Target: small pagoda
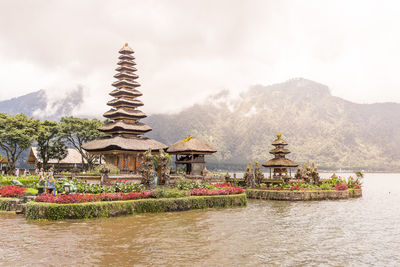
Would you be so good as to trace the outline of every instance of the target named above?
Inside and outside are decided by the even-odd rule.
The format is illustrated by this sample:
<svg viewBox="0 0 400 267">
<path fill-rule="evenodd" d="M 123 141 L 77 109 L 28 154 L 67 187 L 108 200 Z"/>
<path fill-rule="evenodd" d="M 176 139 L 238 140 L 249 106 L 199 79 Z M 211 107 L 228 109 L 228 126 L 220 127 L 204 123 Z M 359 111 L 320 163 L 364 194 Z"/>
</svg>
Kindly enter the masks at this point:
<svg viewBox="0 0 400 267">
<path fill-rule="evenodd" d="M 206 166 L 205 159 L 205 155 L 210 155 L 218 151 L 214 147 L 192 136 L 189 136 L 184 139 L 179 141 L 168 148 L 167 153 L 176 155 L 175 160 L 176 169 L 178 169 L 178 166 L 183 166 L 184 171 L 188 175 L 192 175 L 196 176 L 198 175 L 202 175 L 204 170 Z"/>
<path fill-rule="evenodd" d="M 279 133 L 275 136 L 277 137 L 272 144 L 275 148 L 269 151 L 269 153 L 274 155 L 274 158 L 262 164 L 262 166 L 270 169 L 270 178 L 282 179 L 287 173 L 288 168 L 291 176 L 291 169 L 298 167 L 298 164 L 284 157 L 291 152 L 284 147 L 288 145 L 282 138 L 282 134 Z M 272 174 L 272 168 L 273 170 L 273 177 Z"/>
<path fill-rule="evenodd" d="M 145 113 L 137 108 L 143 106 L 143 102 L 138 99 L 143 94 L 137 89 L 140 85 L 136 80 L 138 77 L 135 66 L 133 51 L 126 43 L 119 51 L 120 55 L 118 65 L 116 69 L 118 73 L 113 76 L 118 80 L 111 84 L 116 88 L 109 94 L 114 98 L 106 103 L 111 106 L 110 110 L 104 113 L 104 117 L 110 120 L 110 121 L 98 129 L 108 135 L 106 136 L 84 144 L 83 148 L 90 153 L 104 156 L 106 163 L 110 163 L 118 167 L 122 173 L 135 173 L 140 166 L 139 156 L 149 149 L 156 151 L 167 148 L 167 146 L 159 142 L 143 136 L 147 132 L 153 130 L 149 126 L 139 121 L 141 119 L 147 117 Z"/>
</svg>

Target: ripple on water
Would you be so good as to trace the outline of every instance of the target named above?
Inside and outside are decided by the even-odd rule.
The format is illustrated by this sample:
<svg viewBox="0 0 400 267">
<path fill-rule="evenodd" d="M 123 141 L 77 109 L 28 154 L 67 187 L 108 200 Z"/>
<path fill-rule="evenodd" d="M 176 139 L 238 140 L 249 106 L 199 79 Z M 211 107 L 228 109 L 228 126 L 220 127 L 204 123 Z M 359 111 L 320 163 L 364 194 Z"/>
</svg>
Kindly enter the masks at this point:
<svg viewBox="0 0 400 267">
<path fill-rule="evenodd" d="M 246 208 L 216 209 L 170 213 L 146 214 L 106 219 L 84 220 L 73 220 L 57 222 L 35 221 L 26 221 L 23 217 L 8 213 L 0 213 L 0 263 L 6 265 L 88 265 L 108 264 L 113 265 L 172 265 L 176 266 L 197 265 L 218 265 L 255 266 L 261 265 L 282 266 L 366 266 L 370 265 L 389 266 L 400 266 L 400 229 L 397 225 L 400 221 L 400 174 L 367 174 L 365 180 L 364 197 L 359 199 L 332 201 L 288 202 L 251 200 Z"/>
</svg>

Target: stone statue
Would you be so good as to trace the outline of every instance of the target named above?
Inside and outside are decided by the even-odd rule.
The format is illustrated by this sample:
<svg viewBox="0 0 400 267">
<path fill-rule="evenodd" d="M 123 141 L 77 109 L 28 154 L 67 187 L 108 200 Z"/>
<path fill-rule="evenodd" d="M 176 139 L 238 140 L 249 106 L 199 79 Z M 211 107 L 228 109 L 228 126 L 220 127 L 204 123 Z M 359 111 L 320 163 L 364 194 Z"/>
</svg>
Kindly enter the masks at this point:
<svg viewBox="0 0 400 267">
<path fill-rule="evenodd" d="M 313 184 L 318 185 L 320 184 L 320 179 L 318 170 L 315 164 L 313 162 L 312 166 L 312 170 L 311 175 L 313 182 Z"/>
<path fill-rule="evenodd" d="M 282 178 L 285 183 L 288 183 L 290 181 L 291 177 L 286 171 L 285 174 Z"/>
<path fill-rule="evenodd" d="M 102 164 L 101 169 L 100 167 L 99 171 L 101 175 L 101 179 L 100 183 L 102 184 L 106 184 L 108 179 L 108 174 L 110 173 L 110 169 L 106 164 Z"/>
<path fill-rule="evenodd" d="M 295 179 L 300 180 L 303 178 L 303 170 L 301 166 L 299 166 L 295 175 Z"/>
<path fill-rule="evenodd" d="M 153 156 L 151 153 L 151 149 L 149 149 L 144 155 L 140 170 L 142 177 L 141 183 L 147 187 L 150 188 L 154 188 L 155 184 L 155 173 L 153 169 Z"/>
<path fill-rule="evenodd" d="M 158 163 L 158 168 L 160 171 L 160 183 L 162 184 L 169 185 L 170 181 L 170 169 L 168 165 L 169 163 L 169 159 L 163 149 L 162 148 L 159 152 Z"/>
<path fill-rule="evenodd" d="M 255 183 L 258 185 L 260 185 L 262 182 L 264 178 L 264 174 L 263 174 L 257 161 L 254 161 L 254 171 Z"/>
<path fill-rule="evenodd" d="M 308 164 L 305 165 L 305 170 L 304 174 L 303 179 L 306 183 L 310 183 L 310 182 L 312 178 L 312 169 L 310 165 Z"/>
<path fill-rule="evenodd" d="M 243 177 L 247 186 L 252 187 L 256 186 L 255 185 L 255 177 L 253 171 L 251 162 L 249 162 L 247 166 L 246 170 Z"/>
</svg>

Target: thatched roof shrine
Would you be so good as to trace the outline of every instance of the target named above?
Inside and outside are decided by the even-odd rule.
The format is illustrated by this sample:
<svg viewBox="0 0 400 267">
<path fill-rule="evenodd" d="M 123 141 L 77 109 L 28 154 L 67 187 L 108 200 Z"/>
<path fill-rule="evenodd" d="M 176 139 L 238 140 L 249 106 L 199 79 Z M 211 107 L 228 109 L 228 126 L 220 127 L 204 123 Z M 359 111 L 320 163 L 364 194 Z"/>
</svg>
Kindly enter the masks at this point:
<svg viewBox="0 0 400 267">
<path fill-rule="evenodd" d="M 175 160 L 175 164 L 178 170 L 178 166 L 183 166 L 185 171 L 187 175 L 202 175 L 205 168 L 205 155 L 209 155 L 218 151 L 214 147 L 192 136 L 188 136 L 188 137 L 170 146 L 167 150 L 168 153 L 176 155 Z"/>
</svg>

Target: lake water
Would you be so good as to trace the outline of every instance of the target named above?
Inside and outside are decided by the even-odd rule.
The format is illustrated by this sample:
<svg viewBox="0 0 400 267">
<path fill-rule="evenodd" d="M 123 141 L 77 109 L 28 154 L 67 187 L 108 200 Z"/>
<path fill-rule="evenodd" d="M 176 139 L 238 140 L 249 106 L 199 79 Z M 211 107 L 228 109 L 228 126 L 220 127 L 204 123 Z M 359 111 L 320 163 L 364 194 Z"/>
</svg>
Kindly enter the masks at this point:
<svg viewBox="0 0 400 267">
<path fill-rule="evenodd" d="M 400 266 L 400 174 L 366 174 L 364 180 L 363 198 L 334 201 L 286 202 L 251 200 L 246 208 L 200 210 L 183 212 L 137 215 L 105 219 L 59 221 L 61 222 L 27 221 L 21 216 L 9 213 L 0 213 L 0 265 L 6 266 L 39 265 L 129 265 L 146 266 L 150 265 L 167 266 L 258 266 L 262 265 L 277 266 Z"/>
</svg>

